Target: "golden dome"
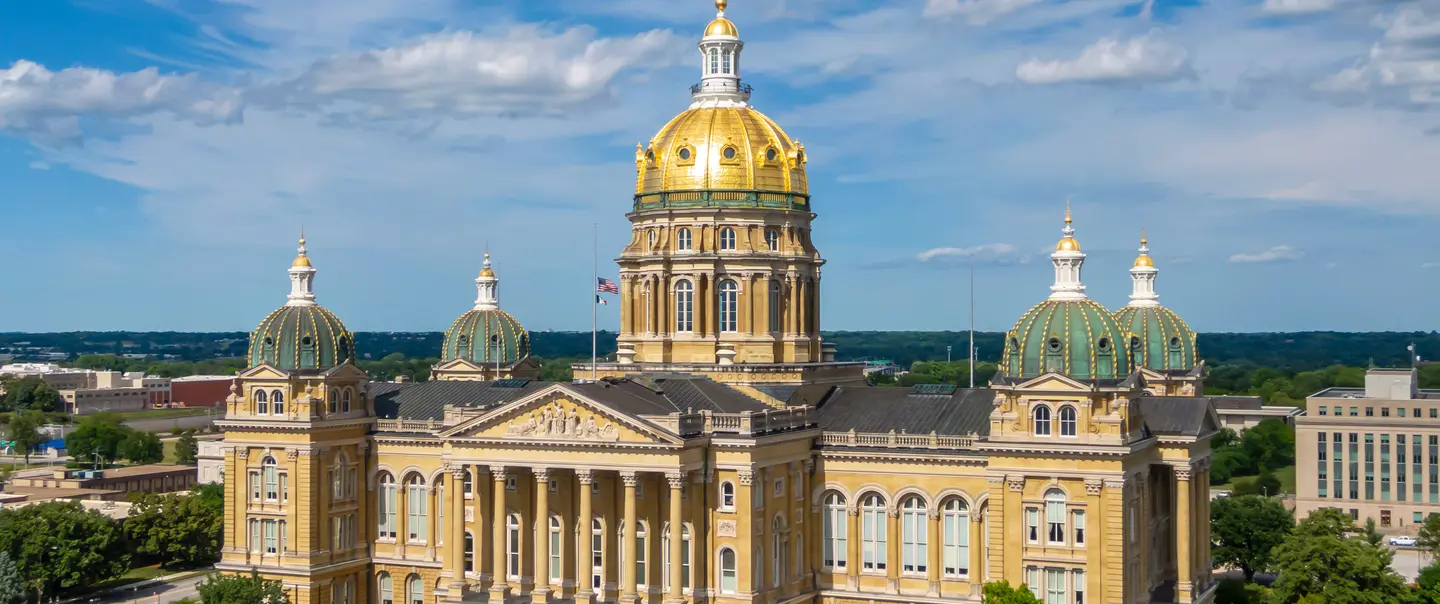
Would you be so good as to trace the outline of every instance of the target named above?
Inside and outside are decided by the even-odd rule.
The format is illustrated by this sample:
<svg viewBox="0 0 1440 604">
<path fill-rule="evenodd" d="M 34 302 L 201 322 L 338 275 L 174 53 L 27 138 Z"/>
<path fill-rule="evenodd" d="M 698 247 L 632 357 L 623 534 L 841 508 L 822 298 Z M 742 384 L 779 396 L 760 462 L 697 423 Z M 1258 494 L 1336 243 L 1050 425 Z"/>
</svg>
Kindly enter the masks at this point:
<svg viewBox="0 0 1440 604">
<path fill-rule="evenodd" d="M 479 276 L 483 278 L 494 277 L 495 274 L 491 267 L 490 260 L 490 255 L 487 250 L 484 257 L 484 264 Z"/>
<path fill-rule="evenodd" d="M 718 17 L 707 25 L 704 35 L 706 37 L 718 36 L 739 37 L 738 29 L 733 22 L 724 17 Z"/>
<path fill-rule="evenodd" d="M 312 268 L 311 262 L 307 255 L 305 250 L 306 240 L 302 231 L 302 233 L 299 239 L 299 250 L 297 256 L 292 264 L 292 268 Z"/>
<path fill-rule="evenodd" d="M 1066 202 L 1065 223 L 1065 228 L 1061 231 L 1065 234 L 1056 246 L 1056 251 L 1061 251 L 1080 252 L 1081 250 L 1079 243 L 1073 236 L 1072 219 L 1069 199 L 1067 198 Z"/>
<path fill-rule="evenodd" d="M 1140 268 L 1154 268 L 1153 260 L 1148 254 L 1148 237 L 1142 234 L 1140 252 L 1135 261 L 1133 267 Z"/>
<path fill-rule="evenodd" d="M 692 108 L 676 116 L 653 137 L 649 144 L 637 149 L 637 195 L 664 191 L 733 190 L 809 194 L 805 166 L 808 160 L 803 145 L 793 140 L 771 119 L 749 106 L 709 107 Z"/>
</svg>

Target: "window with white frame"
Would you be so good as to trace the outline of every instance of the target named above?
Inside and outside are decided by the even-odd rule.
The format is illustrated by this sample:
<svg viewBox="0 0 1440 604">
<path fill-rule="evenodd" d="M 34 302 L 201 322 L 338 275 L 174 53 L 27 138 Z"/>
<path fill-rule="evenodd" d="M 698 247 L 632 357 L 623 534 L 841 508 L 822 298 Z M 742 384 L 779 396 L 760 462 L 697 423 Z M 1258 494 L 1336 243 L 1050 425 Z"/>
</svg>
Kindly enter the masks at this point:
<svg viewBox="0 0 1440 604">
<path fill-rule="evenodd" d="M 252 518 L 249 522 L 250 548 L 250 553 L 260 553 L 263 547 L 263 535 L 260 526 L 260 520 Z"/>
<path fill-rule="evenodd" d="M 784 528 L 784 522 L 781 516 L 777 515 L 772 521 L 771 544 L 771 584 L 774 589 L 781 586 L 784 569 L 784 554 L 785 550 L 783 534 Z"/>
<path fill-rule="evenodd" d="M 729 333 L 738 331 L 738 294 L 739 286 L 734 280 L 726 279 L 721 282 L 719 290 L 719 331 Z"/>
<path fill-rule="evenodd" d="M 693 311 L 694 289 L 693 284 L 688 280 L 683 279 L 676 282 L 675 289 L 675 305 L 676 331 L 683 333 L 693 332 L 694 328 L 693 319 Z"/>
<path fill-rule="evenodd" d="M 1077 413 L 1075 407 L 1067 405 L 1061 408 L 1059 413 L 1060 419 L 1060 435 L 1063 437 L 1073 437 L 1077 435 Z"/>
<path fill-rule="evenodd" d="M 1038 598 L 1043 597 L 1043 593 L 1041 589 L 1041 572 L 1039 568 L 1035 567 L 1027 567 L 1026 572 L 1026 586 L 1032 594 Z"/>
<path fill-rule="evenodd" d="M 719 237 L 719 248 L 722 250 L 736 250 L 736 234 L 734 229 L 730 227 L 725 227 L 720 230 Z"/>
<path fill-rule="evenodd" d="M 563 568 L 562 557 L 562 523 L 559 516 L 552 515 L 549 519 L 549 544 L 548 548 L 549 562 L 549 580 L 551 584 L 557 584 L 561 582 Z"/>
<path fill-rule="evenodd" d="M 768 251 L 778 251 L 780 238 L 778 230 L 771 228 L 765 230 L 765 240 Z"/>
<path fill-rule="evenodd" d="M 677 232 L 677 248 L 682 251 L 687 251 L 692 250 L 692 233 L 690 229 L 681 227 Z"/>
<path fill-rule="evenodd" d="M 413 473 L 408 480 L 406 485 L 407 505 L 407 538 L 408 542 L 425 543 L 428 533 L 427 527 L 428 517 L 428 491 L 422 476 Z"/>
<path fill-rule="evenodd" d="M 253 396 L 255 404 L 255 413 L 263 415 L 269 413 L 268 394 L 263 390 L 256 390 Z"/>
<path fill-rule="evenodd" d="M 1035 436 L 1049 436 L 1052 434 L 1051 415 L 1051 411 L 1049 407 L 1042 405 L 1037 405 L 1033 411 L 1033 428 Z"/>
<path fill-rule="evenodd" d="M 262 471 L 264 482 L 264 500 L 271 502 L 279 502 L 279 475 L 276 460 L 272 457 L 267 456 L 262 461 Z"/>
<path fill-rule="evenodd" d="M 273 555 L 278 553 L 278 545 L 277 522 L 274 520 L 262 520 L 262 526 L 264 533 L 264 553 L 268 555 Z"/>
<path fill-rule="evenodd" d="M 1066 602 L 1065 583 L 1065 570 L 1056 568 L 1048 568 L 1045 572 L 1046 577 L 1045 604 L 1069 604 Z"/>
<path fill-rule="evenodd" d="M 636 532 L 636 551 L 635 570 L 637 587 L 644 588 L 648 585 L 647 560 L 647 553 L 649 549 L 647 545 L 648 529 L 648 523 L 643 520 L 637 521 Z"/>
<path fill-rule="evenodd" d="M 942 509 L 942 564 L 943 574 L 948 577 L 963 577 L 969 575 L 969 515 L 968 504 L 960 497 L 952 497 L 946 501 Z"/>
<path fill-rule="evenodd" d="M 866 572 L 883 572 L 887 567 L 887 516 L 884 499 L 879 494 L 868 494 L 862 501 L 860 512 L 861 516 L 862 544 L 862 570 Z"/>
<path fill-rule="evenodd" d="M 692 539 L 690 526 L 682 524 L 681 571 L 682 585 L 682 589 L 686 590 L 690 589 L 692 566 Z"/>
<path fill-rule="evenodd" d="M 912 495 L 903 500 L 901 506 L 901 555 L 902 573 L 925 574 L 928 568 L 928 555 L 927 542 L 928 516 L 926 504 L 920 497 Z"/>
<path fill-rule="evenodd" d="M 328 394 L 328 412 L 332 414 L 336 413 L 338 411 L 339 395 L 339 390 L 331 389 Z"/>
<path fill-rule="evenodd" d="M 249 473 L 249 479 L 251 494 L 251 499 L 254 501 L 260 501 L 262 497 L 262 490 L 261 473 L 253 471 Z"/>
<path fill-rule="evenodd" d="M 437 477 L 434 485 L 436 506 L 435 509 L 435 531 L 437 544 L 444 542 L 446 533 L 444 527 L 446 506 L 445 499 L 446 479 L 443 477 Z"/>
<path fill-rule="evenodd" d="M 603 587 L 604 577 L 603 555 L 604 547 L 604 536 L 603 523 L 598 519 L 593 519 L 591 523 L 591 533 L 590 544 L 592 589 L 599 589 Z"/>
<path fill-rule="evenodd" d="M 506 518 L 506 548 L 507 554 L 506 575 L 512 579 L 518 579 L 521 571 L 521 555 L 520 550 L 522 537 L 520 533 L 521 527 L 520 516 L 516 513 L 509 513 Z"/>
<path fill-rule="evenodd" d="M 424 597 L 423 584 L 421 578 L 417 575 L 411 575 L 407 580 L 407 604 L 425 604 Z"/>
<path fill-rule="evenodd" d="M 1085 604 L 1085 600 L 1084 596 L 1085 590 L 1085 573 L 1081 570 L 1076 570 L 1072 572 L 1072 582 L 1073 604 Z"/>
<path fill-rule="evenodd" d="M 720 507 L 722 511 L 733 511 L 735 506 L 735 483 L 728 481 L 723 481 L 720 486 Z"/>
<path fill-rule="evenodd" d="M 284 407 L 285 395 L 279 390 L 274 390 L 272 393 L 272 412 L 276 415 L 284 415 Z"/>
<path fill-rule="evenodd" d="M 395 539 L 398 524 L 397 520 L 398 508 L 397 486 L 392 475 L 385 473 L 380 476 L 380 495 L 378 503 L 377 518 L 379 524 L 377 537 L 381 539 Z"/>
<path fill-rule="evenodd" d="M 391 575 L 386 572 L 381 572 L 378 576 L 378 594 L 379 604 L 394 604 L 393 593 L 393 581 Z"/>
<path fill-rule="evenodd" d="M 837 492 L 831 491 L 826 494 L 823 501 L 822 538 L 822 563 L 824 567 L 837 570 L 845 570 L 848 551 L 847 539 L 848 527 L 847 507 L 845 497 Z"/>
<path fill-rule="evenodd" d="M 1039 542 L 1039 510 L 1032 507 L 1025 510 L 1025 532 L 1026 530 L 1025 538 L 1027 543 L 1035 544 Z"/>
<path fill-rule="evenodd" d="M 709 66 L 709 73 L 714 74 L 719 74 L 719 52 L 717 48 L 711 48 L 709 52 L 710 65 Z"/>
<path fill-rule="evenodd" d="M 342 391 L 340 409 L 341 413 L 348 413 L 351 409 L 351 390 L 347 388 Z"/>
<path fill-rule="evenodd" d="M 1077 547 L 1082 547 L 1085 543 L 1085 512 L 1082 510 L 1076 510 L 1071 513 L 1073 532 L 1073 545 Z"/>
<path fill-rule="evenodd" d="M 738 578 L 736 552 L 727 546 L 720 550 L 718 557 L 719 561 L 719 586 L 721 594 L 738 594 Z"/>
<path fill-rule="evenodd" d="M 1066 498 L 1064 493 L 1057 489 L 1050 489 L 1045 496 L 1045 510 L 1047 529 L 1047 543 L 1052 544 L 1064 544 L 1066 537 L 1065 523 L 1066 519 Z"/>
<path fill-rule="evenodd" d="M 476 572 L 475 557 L 475 540 L 472 532 L 466 531 L 464 542 L 464 564 L 466 572 Z"/>
</svg>

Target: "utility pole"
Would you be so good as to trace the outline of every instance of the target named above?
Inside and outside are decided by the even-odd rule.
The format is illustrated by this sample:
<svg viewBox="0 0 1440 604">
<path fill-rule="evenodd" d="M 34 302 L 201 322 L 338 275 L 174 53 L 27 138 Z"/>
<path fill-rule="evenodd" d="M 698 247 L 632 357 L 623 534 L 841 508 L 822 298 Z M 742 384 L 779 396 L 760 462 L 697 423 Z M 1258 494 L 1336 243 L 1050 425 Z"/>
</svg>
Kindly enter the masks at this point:
<svg viewBox="0 0 1440 604">
<path fill-rule="evenodd" d="M 947 363 L 951 363 L 952 362 L 952 358 L 951 354 L 952 346 L 948 345 L 946 346 L 947 356 Z"/>
</svg>

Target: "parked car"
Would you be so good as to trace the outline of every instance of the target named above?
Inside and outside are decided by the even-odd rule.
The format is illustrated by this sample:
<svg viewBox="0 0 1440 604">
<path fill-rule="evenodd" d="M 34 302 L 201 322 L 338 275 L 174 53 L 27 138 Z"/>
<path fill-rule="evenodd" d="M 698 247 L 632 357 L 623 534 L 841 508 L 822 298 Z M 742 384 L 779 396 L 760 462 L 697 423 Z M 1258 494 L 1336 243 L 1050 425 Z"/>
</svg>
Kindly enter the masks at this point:
<svg viewBox="0 0 1440 604">
<path fill-rule="evenodd" d="M 1417 544 L 1416 538 L 1411 536 L 1394 536 L 1389 539 L 1389 544 L 1393 546 L 1399 546 L 1412 547 Z"/>
</svg>

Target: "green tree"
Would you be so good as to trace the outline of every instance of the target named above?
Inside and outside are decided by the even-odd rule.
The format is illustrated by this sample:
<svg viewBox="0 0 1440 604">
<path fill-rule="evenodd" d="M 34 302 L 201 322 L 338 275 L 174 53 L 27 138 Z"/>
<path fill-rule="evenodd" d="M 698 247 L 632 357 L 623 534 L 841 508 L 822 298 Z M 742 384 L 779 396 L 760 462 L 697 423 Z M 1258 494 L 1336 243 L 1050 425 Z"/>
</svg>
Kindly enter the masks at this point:
<svg viewBox="0 0 1440 604">
<path fill-rule="evenodd" d="M 25 601 L 28 591 L 24 581 L 14 561 L 8 551 L 0 551 L 0 604 L 14 604 Z"/>
<path fill-rule="evenodd" d="M 1440 561 L 1421 569 L 1417 581 L 1418 588 L 1415 593 L 1416 604 L 1440 604 Z"/>
<path fill-rule="evenodd" d="M 26 465 L 29 465 L 30 456 L 33 449 L 48 440 L 39 432 L 44 423 L 44 414 L 37 411 L 22 411 L 16 413 L 6 427 L 6 436 L 15 446 L 23 452 Z"/>
<path fill-rule="evenodd" d="M 192 432 L 186 431 L 177 441 L 175 450 L 176 458 L 176 463 L 182 465 L 197 465 L 198 444 Z"/>
<path fill-rule="evenodd" d="M 125 546 L 123 534 L 116 522 L 97 511 L 86 511 L 76 502 L 48 502 L 12 509 L 0 509 L 0 551 L 9 554 L 30 591 L 40 599 L 61 590 L 90 585 L 120 576 L 129 568 L 130 555 Z"/>
<path fill-rule="evenodd" d="M 213 574 L 204 582 L 198 585 L 197 589 L 203 604 L 290 604 L 290 600 L 280 581 L 263 580 L 256 572 L 252 571 L 251 575 L 247 577 L 222 573 Z"/>
<path fill-rule="evenodd" d="M 224 530 L 223 501 L 198 490 L 187 493 L 173 494 L 145 494 L 136 500 L 124 525 L 125 535 L 137 553 L 159 558 L 165 567 L 190 566 L 218 559 Z"/>
<path fill-rule="evenodd" d="M 1423 524 L 1419 530 L 1417 538 L 1417 546 L 1426 551 L 1433 557 L 1440 558 L 1440 514 L 1434 513 L 1430 513 L 1425 519 Z"/>
<path fill-rule="evenodd" d="M 1293 427 L 1278 419 L 1267 419 L 1248 429 L 1241 436 L 1241 446 L 1247 454 L 1257 465 L 1258 470 L 1273 470 L 1294 464 L 1295 439 Z"/>
<path fill-rule="evenodd" d="M 1268 594 L 1268 589 L 1257 584 L 1235 579 L 1223 579 L 1216 589 L 1214 604 L 1264 604 Z"/>
<path fill-rule="evenodd" d="M 1241 568 L 1247 582 L 1252 581 L 1255 573 L 1267 571 L 1273 565 L 1273 550 L 1283 542 L 1294 526 L 1294 518 L 1283 504 L 1273 499 L 1251 495 L 1215 499 L 1212 504 L 1211 528 L 1213 543 L 1212 555 L 1217 564 Z"/>
<path fill-rule="evenodd" d="M 1282 485 L 1279 479 L 1267 470 L 1261 472 L 1255 479 L 1242 482 L 1238 482 L 1233 492 L 1234 495 L 1250 495 L 1273 496 L 1279 495 L 1282 491 Z"/>
<path fill-rule="evenodd" d="M 61 409 L 61 397 L 57 390 L 38 376 L 27 376 L 8 380 L 4 383 L 5 395 L 0 405 L 4 410 L 11 411 L 33 410 L 44 412 L 52 412 Z"/>
<path fill-rule="evenodd" d="M 132 463 L 138 465 L 158 463 L 163 460 L 163 444 L 155 434 L 148 432 L 132 430 L 128 430 L 128 434 L 119 447 L 119 454 Z"/>
<path fill-rule="evenodd" d="M 111 413 L 97 413 L 82 418 L 76 428 L 65 437 L 66 443 L 70 455 L 78 460 L 89 461 L 94 455 L 113 462 L 119 455 L 119 448 L 129 435 L 130 430 L 121 424 L 118 417 Z"/>
<path fill-rule="evenodd" d="M 1373 517 L 1367 519 L 1361 534 L 1364 540 L 1373 546 L 1380 546 L 1385 537 L 1377 530 L 1375 519 Z"/>
<path fill-rule="evenodd" d="M 1012 587 L 1007 581 L 986 583 L 983 588 L 982 604 L 1042 604 L 1040 600 L 1030 591 L 1028 586 L 1021 585 Z"/>
<path fill-rule="evenodd" d="M 1345 535 L 1358 532 L 1352 520 L 1333 509 L 1322 509 L 1314 512 L 1297 526 L 1290 536 L 1274 552 L 1273 566 L 1279 577 L 1272 587 L 1272 603 L 1277 604 L 1291 604 L 1315 602 L 1326 604 L 1391 604 L 1405 601 L 1409 593 L 1403 579 L 1390 568 L 1393 554 L 1384 547 L 1373 545 L 1362 539 L 1346 539 Z"/>
</svg>

